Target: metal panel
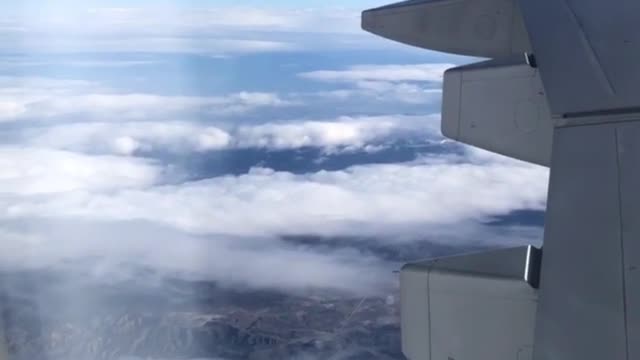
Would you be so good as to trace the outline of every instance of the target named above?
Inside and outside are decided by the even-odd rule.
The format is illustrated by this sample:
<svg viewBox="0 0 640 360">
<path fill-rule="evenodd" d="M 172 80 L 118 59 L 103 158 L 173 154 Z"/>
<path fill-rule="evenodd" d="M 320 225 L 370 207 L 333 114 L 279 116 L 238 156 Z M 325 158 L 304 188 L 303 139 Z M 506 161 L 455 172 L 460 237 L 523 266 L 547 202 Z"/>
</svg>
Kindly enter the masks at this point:
<svg viewBox="0 0 640 360">
<path fill-rule="evenodd" d="M 555 133 L 546 224 L 534 356 L 535 360 L 577 360 L 626 359 L 625 329 L 620 237 L 620 221 L 615 124 L 560 128 Z"/>
<path fill-rule="evenodd" d="M 541 254 L 533 247 L 521 247 L 420 262 L 406 265 L 401 272 L 401 289 L 403 353 L 411 360 L 468 359 L 481 360 L 499 360 L 530 359 L 530 350 L 533 345 L 537 292 L 525 279 L 540 269 L 536 259 Z"/>
<path fill-rule="evenodd" d="M 515 0 L 412 0 L 365 11 L 362 17 L 362 28 L 383 37 L 411 45 L 451 53 L 492 58 L 524 53 L 531 49 L 521 15 Z"/>
<path fill-rule="evenodd" d="M 403 269 L 412 269 L 419 270 L 430 269 L 434 271 L 454 273 L 459 272 L 467 274 L 472 274 L 476 276 L 497 277 L 510 278 L 520 280 L 527 280 L 528 274 L 532 272 L 538 272 L 540 253 L 541 251 L 532 246 L 511 248 L 454 256 L 424 261 L 406 265 Z"/>
<path fill-rule="evenodd" d="M 460 126 L 460 110 L 462 86 L 462 71 L 445 71 L 443 86 L 442 110 L 441 115 L 442 119 L 441 124 L 441 130 L 443 135 L 454 140 L 459 138 Z"/>
<path fill-rule="evenodd" d="M 622 203 L 622 217 L 624 261 L 622 265 L 624 270 L 628 340 L 629 359 L 640 359 L 640 306 L 640 255 L 640 192 L 638 188 L 640 184 L 640 122 L 634 122 L 628 124 L 618 125 L 617 132 L 620 171 L 620 191 Z"/>
<path fill-rule="evenodd" d="M 414 269 L 404 268 L 400 275 L 401 289 L 401 320 L 402 346 L 403 352 L 408 359 L 413 360 L 430 360 L 430 329 L 428 285 L 428 273 Z"/>
<path fill-rule="evenodd" d="M 432 330 L 432 359 L 512 360 L 517 358 L 519 352 L 533 345 L 535 324 L 536 296 L 535 290 L 522 280 L 499 278 L 466 276 L 460 273 L 433 271 L 429 280 Z"/>
<path fill-rule="evenodd" d="M 640 33 L 637 29 L 640 10 L 640 1 L 634 0 L 519 0 L 545 87 L 549 95 L 550 106 L 554 114 L 567 114 L 640 107 L 640 99 L 637 95 L 640 90 L 640 72 L 638 68 L 640 61 Z"/>
<path fill-rule="evenodd" d="M 9 355 L 8 340 L 6 336 L 5 332 L 7 328 L 4 317 L 5 318 L 6 310 L 0 300 L 0 360 L 8 360 L 10 359 Z"/>
<path fill-rule="evenodd" d="M 553 123 L 541 81 L 537 71 L 523 62 L 524 56 L 511 60 L 489 61 L 451 69 L 445 72 L 442 119 L 442 131 L 445 136 L 474 146 L 526 161 L 548 166 L 551 158 Z"/>
</svg>

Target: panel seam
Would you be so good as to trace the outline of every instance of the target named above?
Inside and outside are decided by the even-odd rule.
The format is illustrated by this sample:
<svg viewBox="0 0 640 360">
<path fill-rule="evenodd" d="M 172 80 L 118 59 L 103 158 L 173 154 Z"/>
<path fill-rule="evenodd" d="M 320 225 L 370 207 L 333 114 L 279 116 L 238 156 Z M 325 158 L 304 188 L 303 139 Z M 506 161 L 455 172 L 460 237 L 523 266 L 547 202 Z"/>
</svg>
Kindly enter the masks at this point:
<svg viewBox="0 0 640 360">
<path fill-rule="evenodd" d="M 430 289 L 431 281 L 431 275 L 432 277 L 431 270 L 428 272 L 427 279 L 427 302 L 428 324 L 428 332 L 429 332 L 428 336 L 429 356 L 429 360 L 433 360 L 432 353 L 433 352 L 432 347 L 432 339 L 433 335 L 432 330 L 431 307 Z"/>
<path fill-rule="evenodd" d="M 560 3 L 562 3 L 567 11 L 571 20 L 577 28 L 580 39 L 588 54 L 592 64 L 595 68 L 596 73 L 598 74 L 601 81 L 604 84 L 610 95 L 616 95 L 616 90 L 608 75 L 602 65 L 602 63 L 591 42 L 586 32 L 582 23 L 573 8 L 567 0 L 561 0 Z"/>
<path fill-rule="evenodd" d="M 457 121 L 456 138 L 459 140 L 461 137 L 461 130 L 462 124 L 461 126 L 462 118 L 462 96 L 464 83 L 465 81 L 462 73 L 458 73 L 459 78 L 458 99 Z"/>
<path fill-rule="evenodd" d="M 629 348 L 629 328 L 627 316 L 627 305 L 626 272 L 625 256 L 624 233 L 623 227 L 624 225 L 623 217 L 622 194 L 622 174 L 620 154 L 619 131 L 618 127 L 614 127 L 615 147 L 616 155 L 617 177 L 618 204 L 619 216 L 619 234 L 621 257 L 621 262 L 620 260 L 622 271 L 621 275 L 622 277 L 622 287 L 623 313 L 625 341 L 625 349 L 626 359 L 629 360 L 630 349 Z"/>
</svg>

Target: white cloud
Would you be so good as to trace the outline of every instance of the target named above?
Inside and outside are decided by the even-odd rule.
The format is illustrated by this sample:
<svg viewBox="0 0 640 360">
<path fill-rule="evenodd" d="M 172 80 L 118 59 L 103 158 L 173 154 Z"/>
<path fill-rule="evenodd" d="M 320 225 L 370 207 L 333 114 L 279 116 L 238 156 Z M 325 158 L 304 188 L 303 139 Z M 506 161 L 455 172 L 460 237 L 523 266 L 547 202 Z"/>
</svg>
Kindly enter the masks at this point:
<svg viewBox="0 0 640 360">
<path fill-rule="evenodd" d="M 66 66 L 82 68 L 123 68 L 152 65 L 159 63 L 159 61 L 151 60 L 106 60 L 102 59 L 90 60 L 57 60 L 53 59 L 49 60 L 33 60 L 27 57 L 19 56 L 10 56 L 0 59 L 0 67 L 10 69 L 32 67 L 46 67 L 53 68 L 61 66 Z"/>
<path fill-rule="evenodd" d="M 360 9 L 328 8 L 289 9 L 285 8 L 238 6 L 195 7 L 184 4 L 172 6 L 159 5 L 123 8 L 93 7 L 80 5 L 27 10 L 18 15 L 0 17 L 4 37 L 0 49 L 13 51 L 62 52 L 179 52 L 225 55 L 240 53 L 287 50 L 310 47 L 298 34 L 314 34 L 332 41 L 322 41 L 322 48 L 341 46 L 359 47 L 387 42 L 370 41 L 374 38 L 365 34 L 360 28 Z"/>
<path fill-rule="evenodd" d="M 172 272 L 179 272 L 233 286 L 267 287 L 287 290 L 318 287 L 369 293 L 390 279 L 379 259 L 346 250 L 324 251 L 284 244 L 277 240 L 279 235 L 292 234 L 373 236 L 392 241 L 429 234 L 439 240 L 461 245 L 475 238 L 478 228 L 468 224 L 476 220 L 522 208 L 541 208 L 545 198 L 546 170 L 520 163 L 473 154 L 468 158 L 431 158 L 408 164 L 357 166 L 341 171 L 300 175 L 257 168 L 242 176 L 227 176 L 196 182 L 166 185 L 168 179 L 159 164 L 131 156 L 140 151 L 162 150 L 180 153 L 233 148 L 291 149 L 300 146 L 365 148 L 395 138 L 410 136 L 438 136 L 438 116 L 359 116 L 320 120 L 294 120 L 253 124 L 206 123 L 168 120 L 174 118 L 199 118 L 198 114 L 236 114 L 256 109 L 292 105 L 291 101 L 269 93 L 241 93 L 215 97 L 168 96 L 144 94 L 122 94 L 89 82 L 31 78 L 0 78 L 3 105 L 0 117 L 6 121 L 47 120 L 3 125 L 2 139 L 15 145 L 0 147 L 0 164 L 5 171 L 0 175 L 0 222 L 24 224 L 22 228 L 2 228 L 6 241 L 0 243 L 0 254 L 11 254 L 0 263 L 18 266 L 43 266 L 95 257 L 111 258 L 99 266 L 88 267 L 111 276 L 119 272 L 122 262 Z M 377 96 L 406 84 L 379 80 L 357 80 L 353 89 Z M 446 233 L 452 224 L 456 234 Z M 99 156 L 95 153 L 129 156 Z M 405 87 L 405 93 L 419 89 Z M 489 241 L 505 241 L 503 236 Z M 95 154 L 85 156 L 71 151 Z M 238 270 L 238 263 L 248 264 Z"/>
<path fill-rule="evenodd" d="M 102 53 L 134 53 L 138 52 L 149 53 L 171 53 L 220 55 L 270 52 L 275 52 L 295 49 L 294 45 L 283 41 L 245 38 L 241 37 L 221 38 L 208 38 L 175 36 L 157 37 L 128 36 L 109 38 L 92 38 L 88 36 L 80 38 L 70 38 L 60 37 L 51 39 L 43 45 L 38 39 L 26 38 L 16 45 L 25 52 L 34 51 L 48 53 L 75 53 L 79 52 Z"/>
<path fill-rule="evenodd" d="M 278 240 L 281 235 L 305 235 L 374 237 L 385 244 L 422 237 L 451 246 L 463 246 L 470 243 L 509 245 L 538 241 L 539 233 L 531 234 L 521 231 L 500 234 L 479 226 L 478 222 L 522 208 L 542 209 L 545 204 L 547 169 L 472 150 L 462 157 L 439 156 L 404 164 L 356 166 L 343 171 L 329 171 L 300 175 L 257 168 L 242 176 L 228 176 L 188 183 L 162 185 L 161 170 L 152 163 L 133 158 L 78 155 L 59 151 L 5 148 L 0 153 L 1 168 L 13 170 L 0 177 L 0 221 L 1 225 L 0 264 L 6 268 L 38 268 L 77 263 L 95 276 L 113 281 L 132 275 L 126 266 L 145 266 L 164 273 L 217 281 L 224 285 L 297 291 L 309 288 L 324 288 L 361 293 L 370 293 L 386 288 L 392 280 L 388 265 L 375 257 L 347 248 L 332 250 L 291 244 Z M 91 266 L 81 265 L 90 258 Z"/>
<path fill-rule="evenodd" d="M 68 95 L 82 93 L 88 91 L 106 91 L 105 88 L 94 82 L 84 80 L 64 79 L 28 76 L 0 76 L 0 93 L 3 98 L 14 98 L 23 96 L 31 99 L 55 95 Z"/>
<path fill-rule="evenodd" d="M 110 156 L 88 156 L 69 152 L 43 149 L 15 147 L 0 147 L 0 168 L 4 170 L 0 174 L 0 194 L 9 195 L 24 195 L 47 194 L 75 191 L 99 191 L 148 186 L 154 183 L 162 173 L 153 163 L 139 159 L 122 158 Z M 4 210 L 10 212 L 11 207 L 10 202 Z"/>
<path fill-rule="evenodd" d="M 444 71 L 455 66 L 451 64 L 426 63 L 428 64 L 379 65 L 360 65 L 352 66 L 344 70 L 321 70 L 302 73 L 298 76 L 316 81 L 335 82 L 434 82 L 441 83 Z"/>
<path fill-rule="evenodd" d="M 363 81 L 353 83 L 351 88 L 318 92 L 315 95 L 332 100 L 352 101 L 356 99 L 362 99 L 368 101 L 374 100 L 380 103 L 398 103 L 415 104 L 432 105 L 438 103 L 442 97 L 442 90 L 424 87 L 414 83 L 400 83 L 377 81 Z"/>
<path fill-rule="evenodd" d="M 27 13 L 22 17 L 15 17 L 11 20 L 15 29 L 17 24 L 38 29 L 49 29 L 61 33 L 74 33 L 81 28 L 91 34 L 130 34 L 163 36 L 179 34 L 184 35 L 220 32 L 232 30 L 256 30 L 264 32 L 277 32 L 288 31 L 354 33 L 359 31 L 360 9 L 329 8 L 325 9 L 313 8 L 291 8 L 236 6 L 195 7 L 177 3 L 173 6 L 162 5 L 135 7 L 84 7 L 66 8 L 62 11 L 54 9 L 40 14 Z"/>
<path fill-rule="evenodd" d="M 93 153 L 113 153 L 123 155 L 132 155 L 139 151 L 161 151 L 183 153 L 224 149 L 232 146 L 232 136 L 225 131 L 216 127 L 196 123 L 180 122 L 126 122 L 124 123 L 72 123 L 32 129 L 25 129 L 19 141 L 29 143 L 35 146 Z"/>
<path fill-rule="evenodd" d="M 320 96 L 336 99 L 350 99 L 357 97 L 372 98 L 380 102 L 394 102 L 414 104 L 433 104 L 441 99 L 441 89 L 432 87 L 434 83 L 441 83 L 444 71 L 455 65 L 449 64 L 430 63 L 430 64 L 380 65 L 355 65 L 343 70 L 321 70 L 297 74 L 299 77 L 310 80 L 331 83 L 346 84 L 350 88 L 319 92 Z"/>
<path fill-rule="evenodd" d="M 63 117 L 66 121 L 76 118 L 93 121 L 158 120 L 170 119 L 172 117 L 213 115 L 220 116 L 243 113 L 259 108 L 288 106 L 293 104 L 280 98 L 276 93 L 241 92 L 218 96 L 175 96 L 140 93 L 122 93 L 91 82 L 71 80 L 62 80 L 42 78 L 0 77 L 0 122 L 6 122 L 24 120 L 43 120 Z"/>
<path fill-rule="evenodd" d="M 287 104 L 275 94 L 265 93 L 250 93 L 244 92 L 226 96 L 214 97 L 179 96 L 170 96 L 143 94 L 97 94 L 56 97 L 23 104 L 27 112 L 31 112 L 33 117 L 42 118 L 58 116 L 81 115 L 96 119 L 109 117 L 116 121 L 130 119 L 145 119 L 170 116 L 174 114 L 189 112 L 202 112 L 217 115 L 245 112 L 259 107 L 282 106 Z"/>
<path fill-rule="evenodd" d="M 438 137 L 439 116 L 410 116 L 395 115 L 383 116 L 343 117 L 330 120 L 302 120 L 237 126 L 233 125 L 223 128 L 195 122 L 144 122 L 104 123 L 74 123 L 21 129 L 20 135 L 13 134 L 5 136 L 13 141 L 30 144 L 34 146 L 92 153 L 103 153 L 125 155 L 133 155 L 139 152 L 159 151 L 177 153 L 183 153 L 242 148 L 293 149 L 303 147 L 318 147 L 330 151 L 338 148 L 359 149 L 391 139 L 403 137 Z"/>
<path fill-rule="evenodd" d="M 131 222 L 106 223 L 102 222 L 62 221 L 40 219 L 26 227 L 4 222 L 0 235 L 5 241 L 0 242 L 0 269 L 37 269 L 50 268 L 74 270 L 78 267 L 95 281 L 118 282 L 124 280 L 145 281 L 132 275 L 140 268 L 151 268 L 161 276 L 171 275 L 194 280 L 216 281 L 222 286 L 277 289 L 287 291 L 302 291 L 306 289 L 330 289 L 352 293 L 370 293 L 387 290 L 393 277 L 380 260 L 351 250 L 341 250 L 322 252 L 313 249 L 291 246 L 273 238 L 265 237 L 237 238 L 221 236 L 197 237 L 149 223 Z M 87 267 L 84 262 L 91 258 L 91 266 Z"/>
<path fill-rule="evenodd" d="M 547 173 L 545 169 L 512 161 L 474 160 L 470 162 L 456 163 L 436 158 L 408 164 L 358 166 L 342 171 L 300 175 L 255 168 L 251 173 L 240 176 L 227 176 L 197 182 L 140 189 L 127 189 L 107 194 L 95 193 L 66 194 L 50 197 L 47 201 L 37 198 L 23 198 L 16 204 L 5 201 L 3 208 L 11 208 L 10 218 L 19 218 L 45 215 L 64 218 L 124 221 L 135 219 L 160 223 L 188 232 L 202 234 L 225 234 L 231 236 L 256 236 L 270 234 L 376 235 L 420 232 L 473 219 L 481 219 L 523 208 L 542 209 L 545 203 Z"/>
<path fill-rule="evenodd" d="M 389 137 L 402 135 L 409 136 L 418 134 L 435 136 L 438 116 L 409 116 L 395 115 L 393 116 L 384 116 L 342 117 L 334 121 L 296 121 L 285 123 L 270 123 L 253 126 L 240 127 L 236 134 L 236 141 L 239 147 L 260 147 L 272 149 L 283 149 L 303 147 L 307 146 L 329 148 L 344 146 L 355 148 L 363 148 L 369 143 L 382 141 Z"/>
</svg>

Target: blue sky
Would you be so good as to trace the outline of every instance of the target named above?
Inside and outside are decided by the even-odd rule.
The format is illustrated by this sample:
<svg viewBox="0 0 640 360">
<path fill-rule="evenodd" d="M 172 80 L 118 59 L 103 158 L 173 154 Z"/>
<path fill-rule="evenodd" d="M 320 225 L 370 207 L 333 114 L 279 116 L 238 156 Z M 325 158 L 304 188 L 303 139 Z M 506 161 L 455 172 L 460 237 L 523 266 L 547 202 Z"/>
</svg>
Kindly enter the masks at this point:
<svg viewBox="0 0 640 360">
<path fill-rule="evenodd" d="M 443 71 L 471 60 L 398 45 L 359 31 L 359 10 L 381 2 L 305 1 L 246 1 L 240 7 L 233 1 L 160 2 L 156 1 L 42 2 L 29 1 L 3 7 L 10 9 L 0 19 L 0 164 L 6 172 L 0 178 L 0 202 L 6 210 L 0 217 L 0 234 L 11 240 L 0 243 L 0 263 L 11 268 L 59 266 L 88 258 L 99 258 L 100 274 L 127 276 L 127 267 L 146 266 L 159 272 L 194 276 L 228 285 L 296 291 L 310 287 L 360 293 L 381 293 L 394 283 L 390 271 L 407 259 L 388 259 L 372 250 L 380 246 L 399 249 L 422 241 L 464 249 L 540 242 L 540 224 L 511 214 L 539 214 L 545 203 L 547 170 L 510 160 L 446 141 L 438 130 Z M 316 236 L 318 244 L 299 246 L 282 240 L 284 236 Z M 361 239 L 368 239 L 373 249 L 362 248 Z M 339 244 L 322 240 L 344 238 Z M 240 272 L 236 263 L 249 264 Z"/>
</svg>

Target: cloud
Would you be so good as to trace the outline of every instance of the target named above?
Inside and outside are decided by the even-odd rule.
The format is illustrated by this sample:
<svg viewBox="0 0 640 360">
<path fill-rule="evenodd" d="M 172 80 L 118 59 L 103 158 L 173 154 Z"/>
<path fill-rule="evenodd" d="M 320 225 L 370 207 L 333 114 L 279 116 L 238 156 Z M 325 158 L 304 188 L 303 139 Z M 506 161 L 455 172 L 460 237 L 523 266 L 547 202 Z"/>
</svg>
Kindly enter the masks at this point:
<svg viewBox="0 0 640 360">
<path fill-rule="evenodd" d="M 83 81 L 25 77 L 0 77 L 0 122 L 10 122 L 24 120 L 45 120 L 55 118 L 61 118 L 65 121 L 79 118 L 86 121 L 105 121 L 146 120 L 151 119 L 158 120 L 184 116 L 200 117 L 213 115 L 220 116 L 245 113 L 259 108 L 288 106 L 293 104 L 282 99 L 276 94 L 260 92 L 241 92 L 218 96 L 178 96 L 123 92 L 114 90 L 97 83 Z"/>
<path fill-rule="evenodd" d="M 264 32 L 298 31 L 305 32 L 325 32 L 348 33 L 359 32 L 360 9 L 330 8 L 289 8 L 242 6 L 200 6 L 196 7 L 176 2 L 172 5 L 164 5 L 129 7 L 92 7 L 76 6 L 62 11 L 54 9 L 35 19 L 32 14 L 25 18 L 13 18 L 14 23 L 26 24 L 38 29 L 53 29 L 60 33 L 70 33 L 81 27 L 85 28 L 87 32 L 100 34 L 111 33 L 166 36 L 172 34 L 179 34 L 183 35 L 221 32 L 231 30 L 252 30 Z M 328 27 L 327 23 L 335 26 Z"/>
<path fill-rule="evenodd" d="M 5 56 L 0 61 L 0 68 L 10 69 L 34 67 L 43 67 L 54 68 L 64 66 L 82 68 L 118 68 L 139 67 L 157 64 L 161 62 L 155 60 L 119 60 L 113 59 L 107 60 L 103 59 L 89 60 L 57 60 L 53 59 L 47 60 L 34 60 L 30 58 L 22 56 Z"/>
<path fill-rule="evenodd" d="M 359 99 L 366 101 L 374 100 L 379 103 L 401 103 L 412 104 L 433 105 L 438 104 L 442 97 L 442 92 L 440 89 L 428 88 L 415 84 L 409 83 L 398 83 L 378 81 L 364 81 L 353 83 L 351 88 L 316 92 L 315 95 L 324 98 L 335 101 L 355 101 Z"/>
<path fill-rule="evenodd" d="M 242 6 L 213 6 L 198 7 L 176 3 L 172 6 L 162 5 L 116 8 L 81 5 L 35 9 L 26 9 L 21 13 L 6 13 L 0 20 L 2 31 L 0 51 L 16 52 L 159 52 L 168 53 L 183 52 L 220 55 L 298 49 L 309 49 L 309 44 L 299 34 L 316 35 L 325 41 L 317 41 L 325 50 L 348 46 L 369 47 L 387 43 L 365 34 L 360 28 L 360 9 L 330 8 L 308 8 L 304 9 Z"/>
<path fill-rule="evenodd" d="M 286 149 L 306 147 L 317 147 L 330 149 L 338 147 L 362 148 L 369 144 L 380 142 L 392 137 L 398 137 L 416 135 L 435 136 L 434 126 L 437 116 L 409 116 L 395 115 L 389 116 L 342 117 L 334 121 L 293 121 L 285 123 L 271 123 L 240 127 L 236 132 L 236 142 L 239 147 L 249 147 L 273 149 Z"/>
<path fill-rule="evenodd" d="M 139 277 L 140 270 L 152 269 L 157 277 L 178 277 L 182 279 L 216 281 L 219 285 L 236 288 L 263 289 L 273 289 L 291 292 L 321 289 L 360 294 L 374 294 L 389 288 L 392 277 L 384 263 L 374 257 L 351 250 L 318 251 L 314 249 L 290 245 L 270 237 L 230 237 L 218 235 L 206 236 L 195 236 L 151 223 L 130 221 L 120 222 L 93 222 L 52 220 L 44 218 L 27 226 L 19 222 L 3 222 L 0 234 L 6 241 L 0 242 L 0 269 L 21 269 L 25 270 L 52 269 L 82 273 L 90 277 L 92 282 L 118 283 L 123 281 L 144 282 L 150 280 Z M 150 286 L 148 282 L 138 286 Z"/>
<path fill-rule="evenodd" d="M 179 96 L 123 91 L 89 81 L 8 77 L 0 78 L 1 164 L 6 171 L 0 177 L 0 236 L 8 240 L 0 243 L 0 265 L 10 268 L 56 268 L 74 264 L 100 278 L 128 277 L 139 267 L 236 286 L 290 290 L 324 288 L 365 293 L 381 289 L 393 279 L 388 271 L 393 265 L 348 241 L 336 248 L 294 244 L 281 240 L 283 235 L 312 235 L 322 237 L 351 236 L 392 244 L 426 238 L 457 247 L 471 243 L 498 244 L 530 237 L 495 236 L 480 223 L 521 208 L 542 209 L 546 194 L 546 169 L 470 151 L 464 155 L 433 155 L 405 164 L 352 166 L 344 170 L 299 174 L 256 167 L 246 174 L 187 182 L 177 181 L 169 165 L 143 158 L 156 150 L 187 156 L 194 152 L 254 148 L 274 150 L 314 147 L 326 150 L 376 147 L 394 139 L 439 139 L 437 116 L 365 116 L 355 110 L 353 116 L 314 118 L 315 113 L 274 119 L 266 110 L 297 107 L 298 115 L 318 105 L 309 100 L 343 100 L 348 107 L 356 97 L 368 104 L 375 100 L 384 105 L 435 103 L 440 97 L 441 72 L 449 64 L 361 65 L 339 70 L 322 70 L 300 74 L 300 78 L 336 86 L 330 91 L 282 95 L 270 92 L 243 92 L 211 96 Z M 277 23 L 291 20 L 254 13 L 246 18 L 218 19 L 216 25 L 175 24 L 192 28 L 128 28 L 131 12 L 125 8 L 106 15 L 111 21 L 87 26 L 86 36 L 71 40 L 61 35 L 72 30 L 66 23 L 41 25 L 57 27 L 50 49 L 103 47 L 100 51 L 124 50 L 199 52 L 208 47 L 236 53 L 245 51 L 271 51 L 288 48 L 290 42 L 278 40 L 278 29 L 289 34 L 306 31 L 303 25 Z M 272 28 L 273 37 L 249 33 L 250 28 Z M 102 25 L 117 33 L 100 35 Z M 349 39 L 347 32 L 335 36 Z M 363 113 L 376 113 L 368 106 Z"/>
<path fill-rule="evenodd" d="M 343 70 L 322 70 L 300 73 L 299 77 L 314 81 L 338 84 L 346 84 L 349 88 L 319 92 L 320 96 L 338 100 L 351 100 L 356 97 L 367 98 L 372 98 L 380 102 L 396 102 L 414 104 L 434 104 L 441 99 L 441 87 L 434 88 L 434 84 L 440 84 L 445 70 L 455 65 L 432 63 L 430 64 L 380 65 L 355 65 Z"/>
<path fill-rule="evenodd" d="M 465 246 L 469 244 L 502 245 L 535 242 L 539 233 L 528 234 L 526 229 L 501 233 L 480 225 L 494 216 L 525 208 L 543 209 L 545 203 L 547 170 L 471 149 L 465 156 L 436 156 L 405 164 L 355 166 L 343 171 L 325 171 L 302 175 L 257 168 L 242 176 L 226 176 L 189 183 L 165 184 L 161 167 L 149 161 L 127 157 L 79 155 L 62 151 L 5 148 L 0 151 L 0 165 L 8 170 L 0 179 L 0 232 L 0 265 L 6 269 L 78 268 L 100 281 L 119 281 L 131 279 L 137 268 L 149 268 L 162 274 L 192 279 L 214 281 L 226 286 L 276 289 L 295 292 L 307 289 L 327 289 L 360 294 L 370 294 L 385 291 L 392 285 L 391 265 L 345 240 L 342 247 L 336 248 L 295 244 L 280 240 L 282 235 L 353 236 L 394 246 L 424 238 L 450 246 Z"/>
<path fill-rule="evenodd" d="M 37 39 L 25 38 L 15 45 L 25 52 L 50 53 L 75 53 L 79 52 L 102 53 L 169 53 L 222 55 L 285 51 L 295 49 L 295 45 L 282 41 L 236 37 L 222 38 L 206 38 L 173 36 L 159 37 L 128 36 L 108 38 L 92 38 L 87 35 L 80 38 L 70 38 L 60 37 L 51 39 L 43 46 Z"/>
<path fill-rule="evenodd" d="M 360 80 L 346 83 L 338 88 L 330 90 L 299 92 L 279 94 L 271 92 L 240 92 L 206 96 L 192 95 L 186 96 L 126 91 L 122 89 L 115 89 L 100 83 L 86 81 L 36 77 L 6 77 L 0 77 L 0 122 L 30 121 L 83 122 L 154 122 L 204 120 L 210 122 L 220 121 L 224 118 L 237 117 L 260 109 L 271 110 L 273 114 L 279 109 L 295 107 L 312 109 L 315 104 L 326 103 L 325 109 L 330 109 L 329 104 L 339 104 L 348 105 L 358 101 L 365 105 L 373 100 L 381 104 L 435 105 L 441 100 L 441 90 L 422 82 L 396 82 L 377 80 Z M 274 121 L 262 118 L 261 122 Z M 289 112 L 281 112 L 285 118 Z M 402 110 L 398 105 L 396 110 Z"/>
<path fill-rule="evenodd" d="M 0 78 L 4 122 L 0 136 L 6 145 L 0 148 L 0 163 L 6 171 L 0 178 L 0 218 L 4 239 L 2 253 L 10 254 L 4 263 L 17 267 L 61 266 L 100 257 L 102 262 L 85 267 L 103 277 L 129 276 L 134 272 L 123 268 L 140 266 L 219 282 L 231 286 L 265 287 L 293 291 L 308 288 L 325 288 L 362 293 L 378 290 L 393 279 L 387 273 L 391 266 L 374 255 L 349 246 L 335 249 L 295 245 L 279 240 L 284 235 L 304 235 L 369 237 L 389 244 L 425 237 L 457 247 L 476 242 L 504 244 L 507 236 L 477 236 L 484 227 L 477 225 L 493 216 L 524 208 L 543 208 L 546 194 L 546 170 L 541 168 L 469 150 L 465 156 L 453 155 L 430 156 L 407 164 L 352 166 L 343 171 L 323 171 L 302 175 L 259 168 L 240 176 L 226 176 L 185 183 L 177 181 L 167 165 L 137 157 L 151 151 L 167 151 L 184 155 L 193 152 L 243 148 L 292 149 L 309 146 L 326 149 L 364 148 L 394 139 L 412 138 L 439 139 L 437 116 L 355 116 L 321 119 L 261 120 L 261 123 L 217 121 L 209 119 L 261 109 L 295 105 L 302 99 L 270 93 L 240 93 L 208 97 L 121 93 L 92 82 L 35 78 Z M 356 90 L 382 94 L 390 91 L 386 84 L 403 86 L 397 82 L 358 80 Z M 516 236 L 507 241 L 530 241 Z M 237 271 L 238 263 L 249 264 Z"/>
<path fill-rule="evenodd" d="M 76 123 L 23 129 L 22 137 L 19 141 L 41 147 L 62 149 L 90 153 L 101 153 L 125 155 L 134 155 L 135 153 L 157 151 L 179 153 L 198 152 L 231 148 L 233 139 L 230 134 L 219 128 L 202 124 L 185 122 L 126 122 L 124 123 Z"/>
<path fill-rule="evenodd" d="M 328 152 L 340 149 L 352 150 L 381 145 L 388 141 L 404 138 L 439 139 L 439 115 L 416 116 L 391 115 L 389 116 L 376 116 L 340 117 L 336 119 L 318 120 L 293 120 L 250 125 L 239 125 L 229 124 L 225 127 L 208 125 L 204 123 L 181 121 L 159 122 L 148 121 L 138 122 L 98 122 L 66 123 L 58 125 L 39 125 L 32 127 L 22 127 L 18 130 L 12 129 L 4 132 L 0 131 L 0 136 L 16 144 L 27 144 L 41 148 L 49 148 L 98 154 L 132 155 L 154 152 L 172 153 L 184 155 L 193 152 L 203 152 L 219 150 L 252 148 L 274 150 L 295 149 L 305 147 L 321 148 Z"/>
<path fill-rule="evenodd" d="M 227 176 L 176 185 L 166 185 L 140 189 L 123 189 L 119 191 L 65 194 L 44 199 L 36 197 L 0 199 L 10 219 L 50 216 L 57 218 L 120 221 L 136 220 L 154 222 L 195 234 L 224 234 L 230 236 L 251 236 L 295 234 L 385 236 L 420 234 L 430 230 L 470 220 L 480 220 L 524 208 L 543 209 L 545 204 L 547 171 L 542 168 L 513 161 L 474 159 L 452 163 L 450 158 L 437 157 L 404 164 L 355 166 L 344 171 L 326 172 L 300 175 L 257 168 L 243 176 Z"/>
<path fill-rule="evenodd" d="M 426 64 L 378 65 L 358 65 L 352 66 L 344 70 L 322 70 L 300 73 L 300 77 L 317 81 L 332 82 L 375 82 L 379 81 L 386 82 L 430 82 L 441 83 L 444 71 L 456 65 L 449 64 L 440 64 L 428 63 Z"/>
<path fill-rule="evenodd" d="M 44 149 L 17 147 L 0 147 L 0 168 L 4 169 L 0 176 L 0 194 L 11 197 L 16 195 L 23 196 L 31 195 L 61 193 L 73 191 L 84 191 L 88 192 L 150 186 L 161 176 L 160 169 L 154 164 L 149 161 L 138 159 L 129 159 L 111 156 L 89 156 L 63 151 Z M 4 211 L 11 212 L 10 201 Z"/>
<path fill-rule="evenodd" d="M 0 178 L 0 221 L 3 240 L 0 244 L 0 263 L 5 268 L 18 269 L 79 267 L 101 281 L 117 281 L 129 279 L 138 267 L 192 279 L 215 281 L 227 286 L 302 291 L 306 289 L 329 289 L 367 295 L 388 289 L 393 280 L 389 272 L 391 265 L 345 240 L 342 246 L 337 248 L 297 244 L 281 241 L 282 235 L 315 235 L 321 244 L 323 237 L 348 236 L 366 238 L 392 246 L 423 239 L 449 246 L 466 246 L 470 244 L 507 245 L 537 241 L 538 232 L 530 234 L 526 230 L 492 230 L 481 223 L 497 216 L 522 208 L 543 209 L 545 202 L 547 169 L 472 150 L 463 156 L 441 155 L 401 164 L 355 166 L 343 171 L 324 171 L 302 175 L 257 168 L 242 176 L 228 176 L 187 183 L 165 184 L 161 166 L 138 158 L 81 155 L 49 150 L 4 148 L 0 153 L 0 165 L 13 171 Z"/>
<path fill-rule="evenodd" d="M 67 95 L 85 92 L 86 91 L 106 91 L 106 89 L 99 84 L 91 81 L 71 79 L 64 79 L 44 77 L 28 76 L 0 76 L 0 93 L 4 97 L 14 97 L 23 96 L 33 98 L 43 97 L 49 95 Z"/>
</svg>

